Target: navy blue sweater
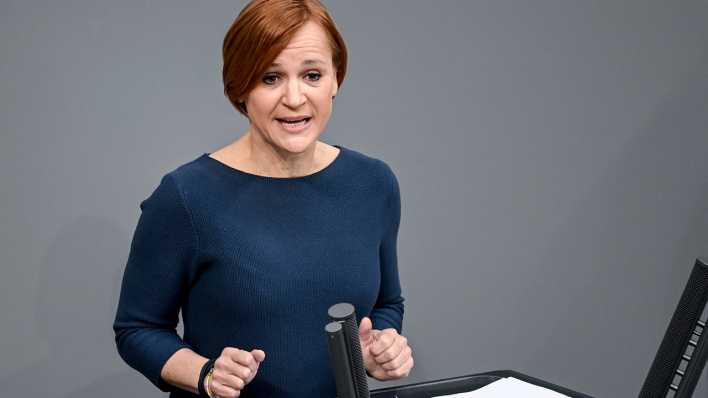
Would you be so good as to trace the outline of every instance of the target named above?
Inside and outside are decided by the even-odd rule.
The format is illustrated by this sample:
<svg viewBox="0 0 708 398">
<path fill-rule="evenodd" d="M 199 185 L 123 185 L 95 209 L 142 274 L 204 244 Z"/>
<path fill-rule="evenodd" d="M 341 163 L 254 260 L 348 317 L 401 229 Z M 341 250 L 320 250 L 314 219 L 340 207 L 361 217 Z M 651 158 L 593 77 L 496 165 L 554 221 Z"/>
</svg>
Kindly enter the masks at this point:
<svg viewBox="0 0 708 398">
<path fill-rule="evenodd" d="M 307 176 L 291 178 L 261 177 L 231 168 L 205 154 L 165 175 L 156 190 L 141 205 L 142 212 L 134 235 L 124 275 L 114 329 L 120 357 L 164 391 L 172 391 L 171 397 L 194 397 L 192 393 L 168 385 L 159 375 L 164 364 L 179 348 L 188 347 L 206 358 L 217 358 L 225 347 L 265 350 L 266 357 L 253 381 L 243 389 L 241 397 L 334 397 L 336 393 L 328 355 L 324 328 L 328 306 L 345 301 L 355 305 L 358 316 L 370 315 L 375 329 L 396 328 L 400 333 L 404 308 L 397 267 L 396 244 L 400 215 L 400 198 L 397 180 L 387 164 L 340 146 L 340 153 L 327 168 Z M 184 331 L 182 338 L 175 330 L 181 309 Z"/>
</svg>

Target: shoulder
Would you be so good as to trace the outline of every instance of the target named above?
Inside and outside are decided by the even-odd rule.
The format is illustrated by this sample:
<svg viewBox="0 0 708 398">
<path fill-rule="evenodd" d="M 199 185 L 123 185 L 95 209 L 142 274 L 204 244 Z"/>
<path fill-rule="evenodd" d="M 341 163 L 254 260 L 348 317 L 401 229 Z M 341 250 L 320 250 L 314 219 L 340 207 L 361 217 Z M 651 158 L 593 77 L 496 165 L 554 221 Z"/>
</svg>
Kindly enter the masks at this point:
<svg viewBox="0 0 708 398">
<path fill-rule="evenodd" d="M 141 203 L 141 208 L 147 205 L 159 206 L 163 208 L 177 209 L 186 207 L 185 198 L 185 192 L 189 192 L 198 189 L 199 181 L 202 181 L 207 174 L 204 164 L 204 157 L 207 155 L 201 155 L 195 159 L 180 165 L 162 176 L 159 183 L 155 189 L 147 199 Z"/>
<path fill-rule="evenodd" d="M 349 167 L 369 179 L 390 189 L 398 189 L 398 183 L 397 178 L 392 168 L 383 160 L 367 155 L 355 150 L 341 147 L 344 156 L 345 156 Z"/>
<path fill-rule="evenodd" d="M 194 184 L 197 184 L 206 177 L 211 174 L 207 168 L 209 159 L 207 154 L 203 154 L 186 163 L 180 165 L 166 174 L 163 178 L 172 179 L 178 187 L 188 187 Z"/>
<path fill-rule="evenodd" d="M 350 159 L 350 166 L 361 172 L 364 177 L 360 182 L 361 186 L 365 187 L 364 191 L 369 199 L 378 202 L 385 213 L 382 214 L 388 214 L 382 219 L 390 219 L 393 223 L 397 224 L 400 217 L 401 201 L 400 190 L 397 178 L 392 168 L 383 160 L 369 156 L 363 154 L 354 150 L 344 149 L 347 159 Z"/>
</svg>

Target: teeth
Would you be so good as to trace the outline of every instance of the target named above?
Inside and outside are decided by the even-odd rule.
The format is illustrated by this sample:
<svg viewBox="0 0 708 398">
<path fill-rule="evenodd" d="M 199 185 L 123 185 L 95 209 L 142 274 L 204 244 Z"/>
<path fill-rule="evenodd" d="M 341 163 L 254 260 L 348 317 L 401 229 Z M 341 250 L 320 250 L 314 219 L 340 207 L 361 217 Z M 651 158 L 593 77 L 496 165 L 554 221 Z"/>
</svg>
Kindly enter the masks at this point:
<svg viewBox="0 0 708 398">
<path fill-rule="evenodd" d="M 310 118 L 302 118 L 304 119 L 294 120 L 289 120 L 279 119 L 280 121 L 284 123 L 295 124 L 303 122 L 308 120 Z"/>
<path fill-rule="evenodd" d="M 309 118 L 308 118 L 297 121 L 292 121 L 278 120 L 281 124 L 282 128 L 292 132 L 299 131 L 303 129 L 307 126 L 309 122 Z"/>
</svg>

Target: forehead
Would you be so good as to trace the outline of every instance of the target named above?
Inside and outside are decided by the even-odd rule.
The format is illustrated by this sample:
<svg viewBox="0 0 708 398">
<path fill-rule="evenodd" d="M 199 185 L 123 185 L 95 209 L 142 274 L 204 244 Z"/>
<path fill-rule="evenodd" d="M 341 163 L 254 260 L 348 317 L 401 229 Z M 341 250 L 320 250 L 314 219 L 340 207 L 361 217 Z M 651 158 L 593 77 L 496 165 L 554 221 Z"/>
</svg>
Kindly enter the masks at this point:
<svg viewBox="0 0 708 398">
<path fill-rule="evenodd" d="M 306 60 L 317 60 L 327 63 L 331 62 L 332 55 L 328 37 L 323 28 L 314 22 L 310 21 L 297 31 L 292 39 L 276 58 L 273 64 L 282 64 L 288 62 L 300 62 Z"/>
</svg>

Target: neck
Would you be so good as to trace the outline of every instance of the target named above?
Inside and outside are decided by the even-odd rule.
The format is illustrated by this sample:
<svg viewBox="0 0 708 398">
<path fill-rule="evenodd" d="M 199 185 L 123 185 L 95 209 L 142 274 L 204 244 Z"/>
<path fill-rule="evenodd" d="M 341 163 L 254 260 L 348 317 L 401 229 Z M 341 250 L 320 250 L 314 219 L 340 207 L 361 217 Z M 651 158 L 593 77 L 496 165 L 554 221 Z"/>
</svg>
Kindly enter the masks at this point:
<svg viewBox="0 0 708 398">
<path fill-rule="evenodd" d="M 243 151 L 244 159 L 249 165 L 253 172 L 259 175 L 275 177 L 297 177 L 311 174 L 319 169 L 318 159 L 322 159 L 322 156 L 317 156 L 322 150 L 320 142 L 316 141 L 304 151 L 300 153 L 293 153 L 285 151 L 264 140 L 260 135 L 249 130 L 236 144 L 241 143 Z"/>
</svg>

